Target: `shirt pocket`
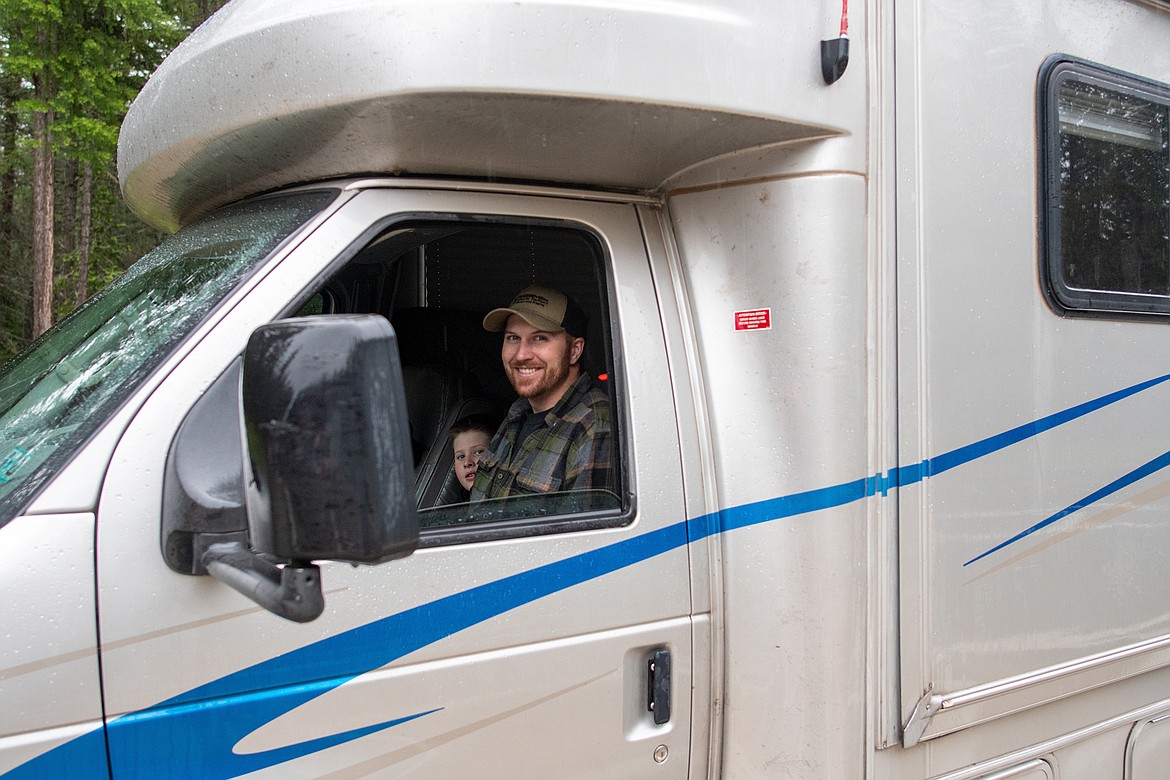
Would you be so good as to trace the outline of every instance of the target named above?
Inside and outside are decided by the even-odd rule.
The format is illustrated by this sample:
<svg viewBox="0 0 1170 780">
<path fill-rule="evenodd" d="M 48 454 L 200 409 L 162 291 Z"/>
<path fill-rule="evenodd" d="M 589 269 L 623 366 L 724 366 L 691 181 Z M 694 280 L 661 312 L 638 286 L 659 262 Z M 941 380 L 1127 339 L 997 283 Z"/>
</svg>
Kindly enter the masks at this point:
<svg viewBox="0 0 1170 780">
<path fill-rule="evenodd" d="M 561 489 L 564 481 L 564 456 L 546 452 L 537 452 L 525 460 L 524 464 L 517 471 L 515 478 L 515 484 L 518 492 L 537 493 L 553 492 Z"/>
</svg>

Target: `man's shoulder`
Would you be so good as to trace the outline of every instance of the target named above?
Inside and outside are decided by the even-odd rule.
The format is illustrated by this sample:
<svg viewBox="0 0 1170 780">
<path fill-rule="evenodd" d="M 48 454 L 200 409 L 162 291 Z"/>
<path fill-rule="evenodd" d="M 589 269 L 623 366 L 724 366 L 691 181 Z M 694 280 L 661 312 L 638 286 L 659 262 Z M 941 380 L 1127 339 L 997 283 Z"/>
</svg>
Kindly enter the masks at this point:
<svg viewBox="0 0 1170 780">
<path fill-rule="evenodd" d="M 610 433 L 612 414 L 610 398 L 607 393 L 595 385 L 591 377 L 585 376 L 574 387 L 574 396 L 571 400 L 571 404 L 565 408 L 559 416 L 565 422 L 580 426 L 593 433 Z"/>
</svg>

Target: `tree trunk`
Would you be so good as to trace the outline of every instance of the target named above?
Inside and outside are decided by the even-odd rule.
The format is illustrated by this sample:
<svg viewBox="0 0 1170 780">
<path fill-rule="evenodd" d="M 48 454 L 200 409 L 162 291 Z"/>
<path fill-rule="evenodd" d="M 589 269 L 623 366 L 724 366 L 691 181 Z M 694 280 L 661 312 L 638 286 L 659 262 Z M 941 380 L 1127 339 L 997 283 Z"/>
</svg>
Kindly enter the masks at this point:
<svg viewBox="0 0 1170 780">
<path fill-rule="evenodd" d="M 32 319 L 32 337 L 36 338 L 52 325 L 52 299 L 54 252 L 54 177 L 50 127 L 52 120 L 52 111 L 38 111 L 33 113 L 33 134 L 34 138 L 32 191 L 33 195 Z M 41 71 L 34 81 L 37 97 L 45 101 L 48 96 L 50 76 L 46 71 Z"/>
<path fill-rule="evenodd" d="M 194 22 L 194 26 L 201 24 L 211 15 L 225 5 L 227 0 L 198 0 L 197 5 L 198 13 L 198 17 Z"/>
<path fill-rule="evenodd" d="M 0 268 L 7 268 L 6 264 L 12 260 L 11 244 L 16 234 L 14 227 L 15 213 L 15 192 L 17 184 L 17 146 L 18 114 L 14 105 L 20 97 L 18 79 L 4 74 L 1 81 L 3 92 L 1 96 L 3 115 L 0 124 L 0 149 L 3 153 L 2 175 L 0 175 L 0 250 L 5 254 L 0 259 Z"/>
<path fill-rule="evenodd" d="M 0 171 L 0 288 L 0 359 L 11 356 L 25 343 L 28 326 L 27 317 L 27 305 L 30 287 L 27 271 L 27 258 L 18 242 L 23 231 L 18 224 L 18 218 L 23 222 L 25 215 L 23 210 L 18 214 L 15 207 L 19 183 L 18 172 L 23 168 L 17 146 L 20 130 L 19 118 L 15 106 L 22 96 L 19 78 L 6 73 L 0 79 L 0 86 L 3 115 L 0 121 Z"/>
<path fill-rule="evenodd" d="M 88 295 L 88 282 L 92 212 L 93 165 L 88 161 L 84 163 L 80 196 L 80 233 L 78 243 L 78 274 L 73 306 L 79 306 L 84 303 Z"/>
<path fill-rule="evenodd" d="M 55 185 L 55 196 L 54 275 L 65 273 L 68 269 L 64 267 L 77 249 L 78 224 L 80 189 L 78 160 L 65 157 L 56 161 L 55 169 L 58 176 Z M 57 312 L 72 304 L 73 291 L 64 289 L 64 285 L 58 285 L 54 279 L 53 311 Z"/>
<path fill-rule="evenodd" d="M 55 183 L 57 205 L 55 242 L 57 255 L 62 256 L 72 252 L 76 247 L 78 203 L 79 196 L 78 161 L 65 156 L 56 166 L 56 171 L 59 175 L 59 180 Z"/>
</svg>

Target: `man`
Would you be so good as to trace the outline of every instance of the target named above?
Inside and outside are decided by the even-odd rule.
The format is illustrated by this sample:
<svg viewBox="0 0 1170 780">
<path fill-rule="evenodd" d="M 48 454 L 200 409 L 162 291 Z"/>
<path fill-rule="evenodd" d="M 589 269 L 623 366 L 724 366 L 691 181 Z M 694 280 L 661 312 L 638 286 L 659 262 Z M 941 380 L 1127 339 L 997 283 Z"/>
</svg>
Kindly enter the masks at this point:
<svg viewBox="0 0 1170 780">
<path fill-rule="evenodd" d="M 579 306 L 562 292 L 535 284 L 521 291 L 508 307 L 495 309 L 482 322 L 487 331 L 503 332 L 502 361 L 508 379 L 520 397 L 513 404 L 481 460 L 471 492 L 471 501 L 522 494 L 591 489 L 614 490 L 613 442 L 610 403 L 606 394 L 593 386 L 592 377 L 584 371 L 581 362 L 585 344 L 586 318 Z"/>
</svg>

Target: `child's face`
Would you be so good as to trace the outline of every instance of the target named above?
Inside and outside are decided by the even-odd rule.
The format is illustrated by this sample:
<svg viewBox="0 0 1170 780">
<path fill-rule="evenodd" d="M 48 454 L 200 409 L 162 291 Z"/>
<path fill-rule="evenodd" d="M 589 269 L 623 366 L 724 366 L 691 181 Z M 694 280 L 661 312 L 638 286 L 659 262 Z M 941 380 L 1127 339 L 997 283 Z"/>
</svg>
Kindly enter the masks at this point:
<svg viewBox="0 0 1170 780">
<path fill-rule="evenodd" d="M 455 475 L 464 489 L 470 490 L 476 475 L 478 462 L 482 455 L 487 452 L 490 438 L 486 433 L 479 431 L 468 431 L 454 435 L 452 442 L 454 454 L 454 465 Z"/>
</svg>

